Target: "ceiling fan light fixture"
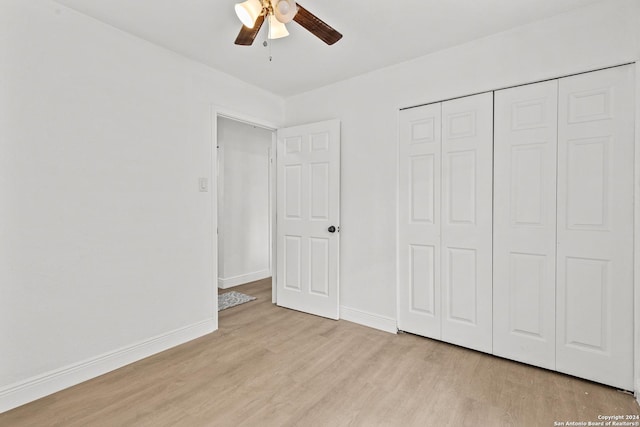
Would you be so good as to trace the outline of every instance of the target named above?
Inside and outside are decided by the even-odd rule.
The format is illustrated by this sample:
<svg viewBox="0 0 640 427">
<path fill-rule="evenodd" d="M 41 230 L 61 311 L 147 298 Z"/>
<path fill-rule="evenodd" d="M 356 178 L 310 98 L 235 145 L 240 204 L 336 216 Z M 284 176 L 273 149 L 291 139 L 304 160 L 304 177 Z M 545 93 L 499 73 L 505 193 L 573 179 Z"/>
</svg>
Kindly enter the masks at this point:
<svg viewBox="0 0 640 427">
<path fill-rule="evenodd" d="M 249 28 L 253 28 L 257 19 L 262 12 L 263 7 L 260 0 L 247 0 L 243 2 L 235 4 L 235 11 L 238 17 L 244 26 Z"/>
<path fill-rule="evenodd" d="M 288 36 L 289 32 L 284 24 L 294 20 L 298 24 L 328 45 L 333 45 L 342 38 L 342 34 L 323 21 L 294 0 L 247 0 L 234 6 L 236 11 L 243 24 L 234 43 L 241 46 L 251 46 L 258 35 L 265 22 L 270 27 L 267 32 L 267 38 L 272 39 Z M 265 39 L 265 46 L 269 45 Z"/>
<path fill-rule="evenodd" d="M 295 0 L 272 0 L 272 4 L 274 13 L 277 20 L 282 23 L 285 24 L 292 21 L 298 10 Z"/>
<path fill-rule="evenodd" d="M 288 36 L 289 33 L 284 23 L 280 22 L 274 15 L 269 15 L 268 20 L 269 18 L 269 30 L 268 39 L 276 39 Z"/>
</svg>

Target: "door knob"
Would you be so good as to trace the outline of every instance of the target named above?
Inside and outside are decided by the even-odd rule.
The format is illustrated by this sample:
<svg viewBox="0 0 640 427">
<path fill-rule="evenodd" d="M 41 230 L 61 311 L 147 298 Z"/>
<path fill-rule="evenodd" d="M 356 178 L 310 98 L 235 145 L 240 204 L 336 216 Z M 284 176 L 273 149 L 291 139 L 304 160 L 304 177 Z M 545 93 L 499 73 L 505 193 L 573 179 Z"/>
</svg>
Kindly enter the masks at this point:
<svg viewBox="0 0 640 427">
<path fill-rule="evenodd" d="M 333 233 L 336 231 L 336 227 L 332 225 L 332 227 L 331 225 L 328 229 L 328 232 Z"/>
</svg>

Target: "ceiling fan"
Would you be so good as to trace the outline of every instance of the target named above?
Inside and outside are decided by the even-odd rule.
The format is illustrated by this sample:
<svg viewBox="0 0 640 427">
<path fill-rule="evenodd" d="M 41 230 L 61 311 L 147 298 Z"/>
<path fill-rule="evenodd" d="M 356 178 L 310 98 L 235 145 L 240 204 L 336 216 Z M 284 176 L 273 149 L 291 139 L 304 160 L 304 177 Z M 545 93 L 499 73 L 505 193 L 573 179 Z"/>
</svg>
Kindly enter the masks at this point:
<svg viewBox="0 0 640 427">
<path fill-rule="evenodd" d="M 340 33 L 293 0 L 247 0 L 235 5 L 235 11 L 243 25 L 236 39 L 234 44 L 248 46 L 252 44 L 263 24 L 266 18 L 269 26 L 268 39 L 274 39 L 289 36 L 285 24 L 293 20 L 329 45 L 334 44 L 343 37 Z"/>
</svg>

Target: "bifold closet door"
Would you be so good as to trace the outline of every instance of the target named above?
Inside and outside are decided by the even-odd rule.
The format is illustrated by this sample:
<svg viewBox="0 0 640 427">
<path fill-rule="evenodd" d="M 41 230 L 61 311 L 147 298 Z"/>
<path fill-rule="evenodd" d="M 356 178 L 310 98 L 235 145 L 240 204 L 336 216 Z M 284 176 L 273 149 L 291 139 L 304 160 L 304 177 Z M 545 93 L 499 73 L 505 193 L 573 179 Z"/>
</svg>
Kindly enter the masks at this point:
<svg viewBox="0 0 640 427">
<path fill-rule="evenodd" d="M 493 325 L 493 354 L 550 369 L 555 369 L 555 310 L 556 224 L 556 169 L 558 80 L 495 91 L 494 189 Z"/>
<path fill-rule="evenodd" d="M 399 119 L 399 259 L 399 278 L 398 329 L 425 336 L 440 339 L 440 233 L 441 153 L 441 103 L 401 111 Z"/>
<path fill-rule="evenodd" d="M 624 66 L 560 79 L 559 86 L 557 270 L 557 370 L 628 390 L 633 390 L 633 269 L 634 93 L 634 66 Z"/>
<path fill-rule="evenodd" d="M 441 226 L 442 260 L 441 268 L 442 340 L 485 352 L 492 353 L 492 185 L 493 143 L 493 93 L 485 93 L 442 102 L 442 222 Z"/>
</svg>

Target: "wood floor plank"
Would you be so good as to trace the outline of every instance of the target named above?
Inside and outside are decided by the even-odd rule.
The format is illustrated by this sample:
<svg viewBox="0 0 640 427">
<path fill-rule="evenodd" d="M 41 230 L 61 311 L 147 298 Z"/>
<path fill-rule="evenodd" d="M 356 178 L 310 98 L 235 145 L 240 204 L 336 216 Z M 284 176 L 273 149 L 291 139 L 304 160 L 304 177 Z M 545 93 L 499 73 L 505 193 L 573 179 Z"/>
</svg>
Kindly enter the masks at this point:
<svg viewBox="0 0 640 427">
<path fill-rule="evenodd" d="M 271 283 L 268 279 L 234 288 L 259 299 L 219 312 L 219 331 L 0 415 L 0 426 L 22 427 L 163 426 L 420 426 L 430 425 L 482 426 L 550 426 L 556 421 L 596 421 L 601 414 L 640 414 L 640 409 L 632 396 L 609 387 L 409 334 L 390 334 L 344 321 L 333 321 L 271 305 Z"/>
</svg>

